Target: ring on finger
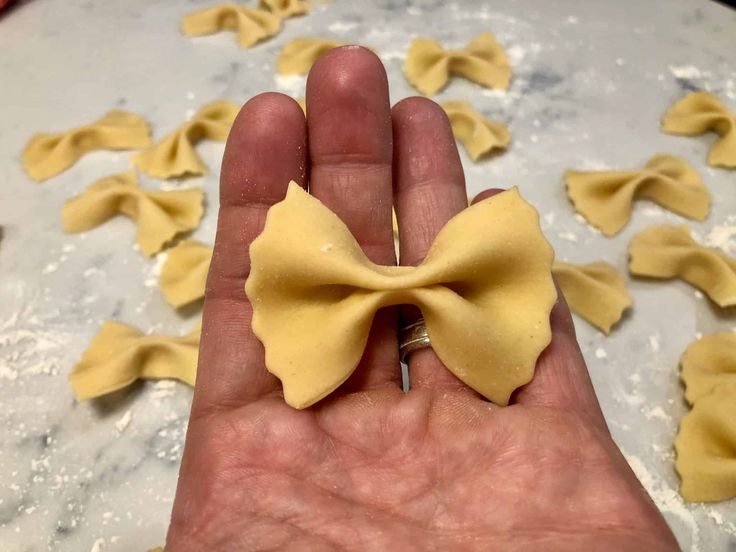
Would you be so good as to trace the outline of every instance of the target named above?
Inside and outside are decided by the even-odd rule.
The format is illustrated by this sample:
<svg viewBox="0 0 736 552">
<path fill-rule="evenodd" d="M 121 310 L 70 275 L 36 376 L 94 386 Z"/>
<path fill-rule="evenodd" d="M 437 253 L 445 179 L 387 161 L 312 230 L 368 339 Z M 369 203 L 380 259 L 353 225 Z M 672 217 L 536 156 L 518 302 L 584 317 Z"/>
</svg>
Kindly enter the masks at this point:
<svg viewBox="0 0 736 552">
<path fill-rule="evenodd" d="M 419 318 L 418 320 L 402 328 L 399 335 L 399 347 L 400 359 L 402 363 L 406 363 L 409 354 L 419 349 L 431 347 L 431 343 L 428 335 L 426 326 L 423 318 Z"/>
</svg>

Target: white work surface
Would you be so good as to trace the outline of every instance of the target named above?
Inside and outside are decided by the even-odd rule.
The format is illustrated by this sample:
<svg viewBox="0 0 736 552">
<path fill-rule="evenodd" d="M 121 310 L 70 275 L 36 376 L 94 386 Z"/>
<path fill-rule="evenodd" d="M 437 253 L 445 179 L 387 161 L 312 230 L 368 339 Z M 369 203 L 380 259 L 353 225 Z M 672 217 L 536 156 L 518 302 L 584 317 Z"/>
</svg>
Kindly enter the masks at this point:
<svg viewBox="0 0 736 552">
<path fill-rule="evenodd" d="M 281 34 L 251 49 L 239 49 L 231 32 L 192 40 L 179 34 L 181 15 L 210 2 L 29 0 L 0 18 L 0 224 L 5 228 L 0 248 L 0 544 L 2 551 L 75 550 L 114 551 L 143 550 L 163 543 L 175 489 L 192 392 L 185 385 L 149 382 L 95 402 L 77 403 L 66 377 L 104 320 L 115 319 L 154 333 L 185 334 L 200 318 L 198 307 L 177 313 L 164 302 L 157 280 L 166 254 L 147 260 L 134 247 L 134 224 L 122 216 L 84 234 L 68 235 L 61 231 L 60 210 L 63 202 L 100 177 L 127 170 L 130 152 L 90 154 L 64 173 L 41 184 L 31 181 L 19 165 L 23 145 L 36 132 L 64 130 L 95 120 L 113 107 L 141 113 L 152 125 L 154 139 L 160 139 L 204 103 L 221 98 L 241 103 L 262 90 L 281 90 L 296 97 L 304 95 L 304 79 L 275 77 L 275 60 L 280 47 L 295 37 L 319 36 L 366 44 L 378 50 L 387 68 L 393 102 L 414 93 L 401 72 L 406 49 L 414 36 L 431 35 L 450 47 L 461 47 L 480 31 L 492 31 L 507 51 L 515 73 L 509 92 L 492 91 L 456 78 L 437 98 L 467 100 L 490 117 L 508 123 L 513 137 L 508 152 L 476 164 L 463 155 L 470 195 L 485 188 L 516 185 L 541 212 L 544 230 L 561 259 L 579 263 L 605 259 L 625 273 L 627 243 L 633 234 L 654 223 L 689 223 L 701 240 L 725 235 L 736 222 L 736 171 L 709 168 L 704 162 L 714 135 L 690 138 L 662 134 L 658 122 L 667 107 L 691 89 L 710 89 L 736 110 L 736 12 L 705 0 L 547 1 L 521 0 L 411 3 L 400 0 L 315 4 L 311 15 L 287 20 Z M 733 550 L 736 545 L 736 501 L 691 506 L 680 499 L 671 443 L 685 408 L 678 376 L 678 357 L 697 334 L 734 329 L 736 315 L 721 311 L 683 282 L 628 280 L 635 306 L 608 338 L 577 317 L 579 337 L 611 431 L 638 477 L 653 497 L 686 550 Z M 699 171 L 713 196 L 712 213 L 704 223 L 688 222 L 645 201 L 638 202 L 630 224 L 615 238 L 604 238 L 579 219 L 566 198 L 562 178 L 564 169 L 638 168 L 659 151 L 681 155 Z M 143 185 L 166 189 L 203 184 L 207 193 L 205 218 L 192 237 L 212 244 L 216 222 L 218 171 L 223 145 L 209 142 L 197 147 L 212 171 L 207 177 L 161 183 L 144 178 Z M 721 244 L 736 254 L 735 236 Z"/>
</svg>

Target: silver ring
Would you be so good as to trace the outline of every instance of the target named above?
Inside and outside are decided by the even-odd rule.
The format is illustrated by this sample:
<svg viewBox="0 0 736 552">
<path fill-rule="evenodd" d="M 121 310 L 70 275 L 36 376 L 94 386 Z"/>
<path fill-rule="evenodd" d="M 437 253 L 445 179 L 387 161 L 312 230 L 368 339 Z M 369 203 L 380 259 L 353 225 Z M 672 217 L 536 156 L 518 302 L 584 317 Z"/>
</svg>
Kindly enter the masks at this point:
<svg viewBox="0 0 736 552">
<path fill-rule="evenodd" d="M 424 319 L 420 318 L 415 322 L 402 328 L 399 337 L 399 343 L 400 361 L 405 364 L 408 355 L 412 352 L 422 348 L 430 347 L 431 345 Z"/>
</svg>

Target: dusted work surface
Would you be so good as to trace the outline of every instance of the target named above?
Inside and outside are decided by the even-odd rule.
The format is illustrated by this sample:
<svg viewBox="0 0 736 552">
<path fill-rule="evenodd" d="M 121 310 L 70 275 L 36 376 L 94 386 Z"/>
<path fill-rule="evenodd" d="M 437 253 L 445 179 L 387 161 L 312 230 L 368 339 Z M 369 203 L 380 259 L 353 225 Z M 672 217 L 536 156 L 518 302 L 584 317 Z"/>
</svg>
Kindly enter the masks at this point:
<svg viewBox="0 0 736 552">
<path fill-rule="evenodd" d="M 314 35 L 375 47 L 387 67 L 393 102 L 415 93 L 402 74 L 403 59 L 413 36 L 432 36 L 449 47 L 461 47 L 480 32 L 491 30 L 507 51 L 514 73 L 508 92 L 492 91 L 456 78 L 436 99 L 469 101 L 474 108 L 509 125 L 513 138 L 508 152 L 474 164 L 462 151 L 470 195 L 488 187 L 516 186 L 541 212 L 543 229 L 562 260 L 580 263 L 603 259 L 625 272 L 627 243 L 632 235 L 651 224 L 688 223 L 702 240 L 736 249 L 736 172 L 707 167 L 706 157 L 714 135 L 691 138 L 662 134 L 658 123 L 668 106 L 692 89 L 710 89 L 732 108 L 736 108 L 736 12 L 707 1 L 592 2 L 512 0 L 484 2 L 338 2 L 314 5 L 311 15 L 286 20 L 281 34 L 251 49 L 239 49 L 231 33 L 187 39 L 178 32 L 182 15 L 206 3 L 30 0 L 0 19 L 0 223 L 4 228 L 0 257 L 0 537 L 3 550 L 133 550 L 163 544 L 175 488 L 192 390 L 171 382 L 147 383 L 91 403 L 75 403 L 67 375 L 105 319 L 114 319 L 151 332 L 184 335 L 199 321 L 196 307 L 177 313 L 164 301 L 157 282 L 166 252 L 147 260 L 135 247 L 135 224 L 122 216 L 83 234 L 62 233 L 60 206 L 97 179 L 126 170 L 131 152 L 91 153 L 66 172 L 41 184 L 31 181 L 19 164 L 22 148 L 34 133 L 68 129 L 98 118 L 114 107 L 140 113 L 150 122 L 157 141 L 210 100 L 227 99 L 240 103 L 260 91 L 277 89 L 296 97 L 304 95 L 303 77 L 275 77 L 276 55 L 287 40 Z M 736 501 L 688 506 L 678 496 L 672 442 L 685 407 L 677 369 L 678 358 L 695 336 L 735 328 L 736 314 L 719 310 L 683 282 L 628 280 L 635 306 L 608 338 L 576 317 L 580 340 L 611 431 L 635 472 L 663 512 L 685 550 L 724 550 L 736 543 Z M 683 156 L 700 174 L 714 198 L 711 216 L 702 223 L 686 221 L 643 200 L 637 203 L 630 222 L 619 235 L 607 239 L 579 219 L 565 196 L 563 170 L 635 169 L 659 152 Z M 206 188 L 205 218 L 193 237 L 211 245 L 215 232 L 220 144 L 205 141 L 197 147 L 211 173 L 205 177 L 163 183 L 141 176 L 143 186 L 155 189 Z"/>
</svg>

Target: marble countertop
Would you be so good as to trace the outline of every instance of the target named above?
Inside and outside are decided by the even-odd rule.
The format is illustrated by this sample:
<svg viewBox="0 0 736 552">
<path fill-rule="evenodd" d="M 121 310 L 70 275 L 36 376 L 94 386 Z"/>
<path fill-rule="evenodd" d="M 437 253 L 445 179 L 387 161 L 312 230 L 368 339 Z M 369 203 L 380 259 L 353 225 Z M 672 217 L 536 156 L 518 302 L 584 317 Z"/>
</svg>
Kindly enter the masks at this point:
<svg viewBox="0 0 736 552">
<path fill-rule="evenodd" d="M 94 402 L 76 403 L 66 376 L 104 320 L 115 319 L 150 332 L 184 334 L 199 320 L 198 308 L 176 313 L 164 301 L 157 284 L 165 253 L 148 260 L 133 248 L 134 226 L 122 216 L 84 234 L 66 235 L 60 230 L 61 203 L 100 177 L 127 169 L 129 153 L 93 153 L 59 176 L 39 185 L 29 179 L 20 166 L 21 149 L 34 132 L 67 129 L 97 118 L 115 106 L 146 116 L 158 139 L 206 102 L 223 97 L 241 103 L 258 92 L 274 89 L 302 97 L 304 78 L 275 78 L 275 60 L 280 47 L 293 38 L 314 34 L 376 47 L 387 67 L 393 102 L 414 93 L 400 70 L 411 37 L 430 34 L 449 46 L 461 46 L 479 32 L 491 30 L 507 50 L 515 74 L 509 92 L 495 92 L 456 78 L 438 98 L 467 100 L 488 115 L 509 124 L 514 139 L 508 153 L 474 164 L 462 153 L 471 195 L 487 187 L 516 185 L 541 210 L 544 231 L 562 259 L 580 263 L 602 258 L 626 271 L 626 245 L 633 234 L 650 224 L 686 221 L 647 202 L 638 202 L 631 223 L 617 237 L 606 239 L 575 217 L 564 191 L 561 175 L 566 168 L 637 168 L 658 151 L 682 155 L 698 169 L 713 195 L 712 215 L 703 223 L 687 222 L 703 240 L 736 224 L 736 172 L 709 168 L 704 162 L 713 137 L 684 138 L 662 134 L 657 124 L 666 107 L 690 89 L 709 89 L 736 108 L 736 12 L 705 0 L 648 0 L 644 2 L 496 0 L 462 2 L 386 0 L 370 3 L 344 0 L 316 5 L 309 16 L 287 20 L 281 34 L 249 50 L 239 49 L 231 32 L 198 39 L 185 39 L 178 31 L 183 13 L 212 2 L 29 0 L 0 18 L 0 223 L 5 229 L 0 251 L 0 545 L 4 551 L 79 550 L 105 551 L 140 550 L 163 544 L 175 488 L 192 393 L 188 387 L 168 382 L 147 383 Z M 679 498 L 671 444 L 684 408 L 677 366 L 682 351 L 697 335 L 736 328 L 736 315 L 720 312 L 685 283 L 628 281 L 636 305 L 609 338 L 576 317 L 580 340 L 611 431 L 640 480 L 652 495 L 686 550 L 724 550 L 736 547 L 736 500 L 710 505 L 688 505 Z M 143 179 L 144 185 L 172 188 L 202 184 L 207 192 L 206 216 L 193 237 L 212 244 L 215 231 L 220 144 L 204 143 L 198 149 L 212 171 L 207 177 L 164 183 Z M 722 244 L 736 254 L 736 241 Z"/>
</svg>

